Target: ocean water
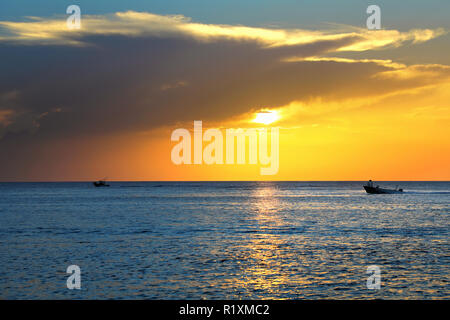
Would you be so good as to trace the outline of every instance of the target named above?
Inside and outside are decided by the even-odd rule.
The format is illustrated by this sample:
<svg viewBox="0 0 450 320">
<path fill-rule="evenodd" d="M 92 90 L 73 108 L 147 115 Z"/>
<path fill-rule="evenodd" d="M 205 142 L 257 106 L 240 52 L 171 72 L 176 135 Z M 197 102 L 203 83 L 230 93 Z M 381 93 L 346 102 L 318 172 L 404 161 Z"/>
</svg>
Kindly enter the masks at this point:
<svg viewBox="0 0 450 320">
<path fill-rule="evenodd" d="M 362 182 L 111 182 L 111 188 L 95 188 L 89 183 L 0 183 L 0 299 L 297 299 L 450 299 L 449 274 L 450 182 L 383 182 L 383 186 L 400 185 L 407 192 L 399 195 L 367 195 L 362 188 Z M 78 265 L 81 270 L 81 290 L 69 290 L 66 286 L 68 265 Z M 367 285 L 367 266 L 375 265 L 380 268 L 381 286 L 379 290 L 368 290 Z"/>
</svg>

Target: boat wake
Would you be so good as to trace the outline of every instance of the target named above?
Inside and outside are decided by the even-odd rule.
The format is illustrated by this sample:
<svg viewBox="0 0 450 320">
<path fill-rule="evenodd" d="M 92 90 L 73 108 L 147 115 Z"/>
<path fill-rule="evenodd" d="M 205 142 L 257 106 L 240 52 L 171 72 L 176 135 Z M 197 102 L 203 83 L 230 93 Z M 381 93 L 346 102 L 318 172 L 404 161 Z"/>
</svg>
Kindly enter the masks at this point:
<svg viewBox="0 0 450 320">
<path fill-rule="evenodd" d="M 450 191 L 404 191 L 405 194 L 446 194 L 450 195 Z"/>
</svg>

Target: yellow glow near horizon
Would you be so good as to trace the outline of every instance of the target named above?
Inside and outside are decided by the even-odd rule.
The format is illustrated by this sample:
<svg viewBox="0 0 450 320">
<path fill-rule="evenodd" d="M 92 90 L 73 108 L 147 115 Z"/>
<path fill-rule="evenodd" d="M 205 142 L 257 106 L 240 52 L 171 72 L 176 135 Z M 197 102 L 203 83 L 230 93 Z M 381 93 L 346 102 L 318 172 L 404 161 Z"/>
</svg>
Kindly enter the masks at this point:
<svg viewBox="0 0 450 320">
<path fill-rule="evenodd" d="M 270 124 L 279 120 L 280 118 L 280 116 L 278 112 L 276 111 L 263 111 L 256 113 L 255 117 L 252 121 L 252 122 L 257 123 L 266 124 L 264 125 Z"/>
</svg>

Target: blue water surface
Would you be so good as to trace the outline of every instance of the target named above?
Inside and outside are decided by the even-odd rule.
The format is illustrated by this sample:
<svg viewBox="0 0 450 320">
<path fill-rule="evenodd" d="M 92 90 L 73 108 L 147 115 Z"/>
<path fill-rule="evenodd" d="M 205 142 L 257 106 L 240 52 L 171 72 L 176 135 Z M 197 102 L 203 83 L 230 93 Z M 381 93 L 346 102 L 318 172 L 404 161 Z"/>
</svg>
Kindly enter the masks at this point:
<svg viewBox="0 0 450 320">
<path fill-rule="evenodd" d="M 379 185 L 394 187 L 398 184 L 405 189 L 405 194 L 383 195 L 367 195 L 362 188 L 362 182 L 110 182 L 110 188 L 94 188 L 91 183 L 0 183 L 0 299 L 315 299 L 319 298 L 354 299 L 448 299 L 450 295 L 449 283 L 450 265 L 449 236 L 450 182 L 384 182 Z M 69 290 L 66 286 L 68 265 L 78 265 L 81 270 L 81 290 Z M 381 270 L 381 289 L 372 291 L 367 288 L 367 268 L 376 264 Z"/>
</svg>

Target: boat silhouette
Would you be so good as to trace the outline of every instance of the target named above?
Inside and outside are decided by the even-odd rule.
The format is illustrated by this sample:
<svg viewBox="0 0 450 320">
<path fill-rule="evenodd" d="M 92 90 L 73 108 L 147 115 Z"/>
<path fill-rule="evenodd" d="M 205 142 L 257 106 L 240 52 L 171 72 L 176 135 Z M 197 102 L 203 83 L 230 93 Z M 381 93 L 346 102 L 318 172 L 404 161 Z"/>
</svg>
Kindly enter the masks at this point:
<svg viewBox="0 0 450 320">
<path fill-rule="evenodd" d="M 365 190 L 368 194 L 399 194 L 403 193 L 403 189 L 401 188 L 392 189 L 386 188 L 382 188 L 377 185 L 378 186 L 374 186 L 372 180 L 368 180 L 370 181 L 365 185 L 363 186 Z"/>
<path fill-rule="evenodd" d="M 93 182 L 93 185 L 96 187 L 109 187 L 110 185 L 106 183 L 106 177 L 105 179 Z"/>
</svg>

